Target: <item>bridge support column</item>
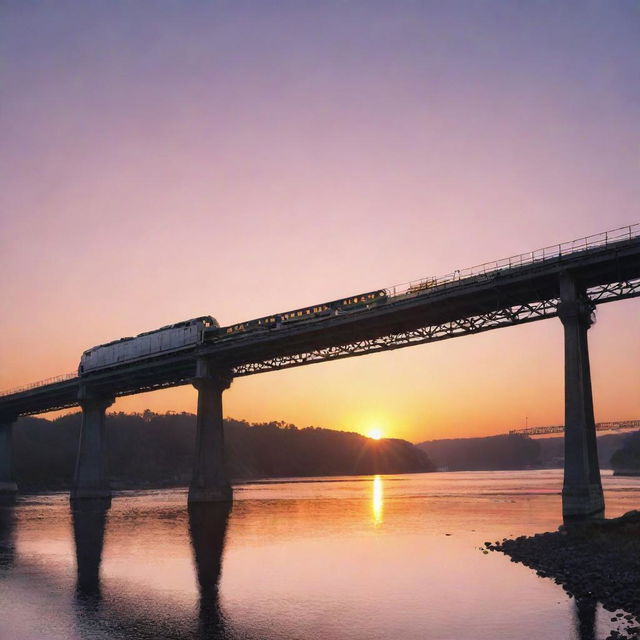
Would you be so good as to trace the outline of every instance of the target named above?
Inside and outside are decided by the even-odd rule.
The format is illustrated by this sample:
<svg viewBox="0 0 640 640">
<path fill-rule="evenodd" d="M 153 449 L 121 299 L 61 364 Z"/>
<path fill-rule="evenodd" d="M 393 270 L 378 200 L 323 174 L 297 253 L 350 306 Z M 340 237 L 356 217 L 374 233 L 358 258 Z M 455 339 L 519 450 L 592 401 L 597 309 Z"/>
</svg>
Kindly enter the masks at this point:
<svg viewBox="0 0 640 640">
<path fill-rule="evenodd" d="M 82 411 L 82 422 L 73 487 L 71 493 L 71 500 L 84 499 L 101 499 L 110 500 L 111 492 L 107 468 L 107 453 L 105 419 L 105 411 L 114 401 L 114 397 L 103 397 L 93 396 L 81 388 L 79 400 Z"/>
<path fill-rule="evenodd" d="M 14 475 L 13 448 L 12 428 L 16 419 L 16 415 L 0 415 L 0 498 L 14 497 L 17 492 L 17 486 Z"/>
<path fill-rule="evenodd" d="M 565 384 L 564 481 L 562 495 L 564 520 L 568 521 L 604 517 L 604 501 L 599 468 L 592 394 L 587 333 L 592 323 L 591 316 L 592 308 L 569 274 L 565 272 L 560 279 L 560 303 L 558 307 L 558 314 L 564 326 L 565 354 Z"/>
<path fill-rule="evenodd" d="M 198 391 L 197 426 L 193 475 L 188 498 L 188 503 L 232 501 L 232 490 L 227 476 L 224 458 L 224 442 L 222 400 L 222 392 L 231 385 L 231 376 L 225 373 L 216 372 L 207 361 L 201 360 L 197 366 L 197 374 L 192 383 Z"/>
</svg>

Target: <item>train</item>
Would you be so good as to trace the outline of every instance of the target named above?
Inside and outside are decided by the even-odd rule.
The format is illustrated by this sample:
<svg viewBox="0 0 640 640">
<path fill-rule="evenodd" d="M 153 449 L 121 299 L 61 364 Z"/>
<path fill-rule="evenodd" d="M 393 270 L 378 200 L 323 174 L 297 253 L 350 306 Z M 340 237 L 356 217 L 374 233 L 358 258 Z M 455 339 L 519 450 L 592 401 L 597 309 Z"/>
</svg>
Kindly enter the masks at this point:
<svg viewBox="0 0 640 640">
<path fill-rule="evenodd" d="M 208 338 L 221 339 L 236 337 L 257 331 L 273 330 L 300 322 L 329 317 L 371 308 L 385 302 L 387 298 L 387 290 L 381 289 L 313 306 L 293 310 L 223 327 L 211 316 L 202 316 L 162 327 L 158 329 L 93 347 L 83 352 L 77 372 L 81 376 L 139 361 L 154 358 L 203 343 L 205 330 Z"/>
<path fill-rule="evenodd" d="M 232 336 L 263 329 L 274 329 L 291 324 L 314 319 L 334 316 L 359 310 L 371 308 L 387 301 L 387 290 L 381 289 L 346 298 L 268 316 L 232 325 L 221 329 L 220 333 L 222 337 Z"/>
<path fill-rule="evenodd" d="M 139 334 L 134 337 L 127 337 L 111 342 L 93 347 L 84 351 L 79 364 L 78 372 L 80 376 L 100 370 L 168 354 L 201 343 L 203 339 L 205 329 L 219 328 L 218 322 L 211 316 L 201 316 Z"/>
</svg>

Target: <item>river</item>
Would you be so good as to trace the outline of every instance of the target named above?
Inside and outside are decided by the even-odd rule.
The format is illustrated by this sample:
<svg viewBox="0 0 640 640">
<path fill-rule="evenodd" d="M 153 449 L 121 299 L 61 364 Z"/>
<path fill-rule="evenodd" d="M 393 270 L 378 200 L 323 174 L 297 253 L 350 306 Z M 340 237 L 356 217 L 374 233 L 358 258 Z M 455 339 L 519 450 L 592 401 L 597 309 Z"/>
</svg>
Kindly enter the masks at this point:
<svg viewBox="0 0 640 640">
<path fill-rule="evenodd" d="M 587 639 L 593 633 L 578 623 L 585 615 L 559 586 L 498 553 L 482 553 L 483 542 L 556 529 L 560 521 L 562 476 L 559 470 L 508 472 L 468 472 L 312 479 L 288 479 L 235 486 L 235 501 L 229 514 L 224 506 L 187 510 L 185 489 L 117 492 L 108 511 L 87 509 L 71 514 L 66 494 L 22 496 L 15 507 L 0 507 L 0 639 L 5 640 L 113 639 L 144 640 L 208 638 L 236 640 L 406 640 Z M 615 478 L 603 472 L 608 517 L 613 517 L 640 506 L 640 478 Z M 607 637 L 611 614 L 599 608 L 595 612 L 595 638 Z"/>
</svg>

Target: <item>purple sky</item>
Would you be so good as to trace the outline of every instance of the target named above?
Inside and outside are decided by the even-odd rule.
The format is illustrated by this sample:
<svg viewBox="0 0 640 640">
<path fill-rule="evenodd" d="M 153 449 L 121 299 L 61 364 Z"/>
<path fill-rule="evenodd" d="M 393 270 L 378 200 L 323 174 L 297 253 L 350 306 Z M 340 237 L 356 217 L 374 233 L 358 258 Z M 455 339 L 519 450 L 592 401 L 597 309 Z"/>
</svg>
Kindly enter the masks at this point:
<svg viewBox="0 0 640 640">
<path fill-rule="evenodd" d="M 4 276 L 0 282 L 0 387 L 6 388 L 75 369 L 83 348 L 209 312 L 224 324 L 440 273 L 640 221 L 640 5 L 636 2 L 483 1 L 413 2 L 266 2 L 29 2 L 10 0 L 0 6 L 0 244 Z M 399 351 L 238 380 L 225 395 L 226 414 L 251 420 L 279 419 L 366 432 L 376 426 L 387 434 L 412 439 L 502 432 L 513 426 L 562 422 L 562 331 L 558 320 Z M 640 418 L 640 302 L 630 301 L 604 307 L 590 336 L 598 419 Z M 185 388 L 120 400 L 115 409 L 194 410 L 194 390 Z"/>
</svg>

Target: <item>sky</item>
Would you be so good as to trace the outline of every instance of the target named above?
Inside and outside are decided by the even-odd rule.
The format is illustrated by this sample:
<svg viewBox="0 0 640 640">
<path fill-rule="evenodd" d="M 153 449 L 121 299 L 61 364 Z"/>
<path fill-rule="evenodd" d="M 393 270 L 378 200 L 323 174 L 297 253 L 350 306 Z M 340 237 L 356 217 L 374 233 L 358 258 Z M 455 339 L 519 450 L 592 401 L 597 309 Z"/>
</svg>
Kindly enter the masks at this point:
<svg viewBox="0 0 640 640">
<path fill-rule="evenodd" d="M 0 15 L 0 389 L 9 388 L 75 370 L 84 348 L 209 313 L 224 325 L 458 269 L 640 221 L 640 5 L 637 1 L 481 0 L 169 1 L 2 1 Z M 405 438 L 412 441 L 499 433 L 525 426 L 563 423 L 563 343 L 561 322 L 554 319 L 402 350 L 236 379 L 224 397 L 225 415 L 254 422 L 276 420 Z M 590 339 L 596 420 L 640 418 L 640 299 L 600 306 Z M 195 411 L 196 390 L 185 387 L 119 399 L 111 410 Z"/>
</svg>

